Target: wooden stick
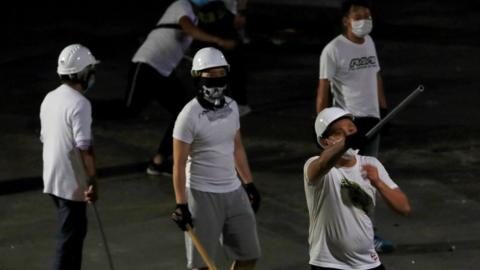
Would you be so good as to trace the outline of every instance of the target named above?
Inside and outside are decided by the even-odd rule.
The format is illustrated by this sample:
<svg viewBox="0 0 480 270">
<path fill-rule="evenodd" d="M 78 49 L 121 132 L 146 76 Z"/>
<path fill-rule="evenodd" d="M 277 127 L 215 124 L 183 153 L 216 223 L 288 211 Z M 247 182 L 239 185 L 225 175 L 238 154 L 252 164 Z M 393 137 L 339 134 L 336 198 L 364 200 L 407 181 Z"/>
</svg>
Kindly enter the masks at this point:
<svg viewBox="0 0 480 270">
<path fill-rule="evenodd" d="M 216 266 L 208 255 L 205 249 L 202 245 L 197 237 L 193 231 L 191 226 L 188 224 L 186 225 L 187 231 L 187 233 L 190 237 L 195 247 L 200 254 L 202 258 L 207 265 L 210 270 L 217 270 Z"/>
</svg>

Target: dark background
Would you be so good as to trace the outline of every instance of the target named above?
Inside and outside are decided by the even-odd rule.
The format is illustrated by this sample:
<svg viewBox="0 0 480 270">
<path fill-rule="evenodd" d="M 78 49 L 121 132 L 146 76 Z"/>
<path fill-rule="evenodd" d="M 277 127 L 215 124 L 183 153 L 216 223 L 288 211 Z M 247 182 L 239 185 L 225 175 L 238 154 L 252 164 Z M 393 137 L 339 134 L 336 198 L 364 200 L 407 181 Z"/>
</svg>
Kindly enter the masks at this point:
<svg viewBox="0 0 480 270">
<path fill-rule="evenodd" d="M 87 95 L 93 103 L 95 140 L 103 194 L 100 203 L 114 258 L 120 269 L 183 269 L 183 244 L 181 235 L 167 218 L 173 204 L 171 179 L 145 177 L 145 162 L 154 151 L 170 116 L 155 103 L 136 119 L 122 119 L 119 105 L 126 87 L 130 60 L 139 45 L 139 40 L 157 22 L 169 1 L 144 1 L 111 3 L 87 1 L 33 3 L 11 2 L 3 7 L 0 21 L 2 25 L 0 67 L 0 269 L 45 269 L 51 259 L 55 219 L 51 202 L 41 193 L 42 151 L 39 139 L 39 106 L 46 93 L 57 87 L 56 63 L 59 52 L 70 43 L 83 43 L 102 61 L 98 68 L 98 80 L 95 90 Z M 473 269 L 479 264 L 478 253 L 480 249 L 479 214 L 480 118 L 479 114 L 480 12 L 477 1 L 373 1 L 374 28 L 372 34 L 376 44 L 388 101 L 391 109 L 421 83 L 427 90 L 395 118 L 390 133 L 382 138 L 380 158 L 392 177 L 410 197 L 414 213 L 407 219 L 394 216 L 380 202 L 376 222 L 381 234 L 398 245 L 394 254 L 381 257 L 389 269 Z M 338 34 L 340 21 L 337 1 L 284 1 L 250 0 L 247 29 L 252 41 L 244 50 L 248 72 L 248 96 L 253 112 L 242 119 L 242 134 L 256 182 L 264 197 L 263 210 L 257 216 L 264 254 L 258 269 L 304 269 L 306 264 L 307 217 L 302 182 L 302 166 L 306 159 L 319 152 L 311 140 L 319 56 L 324 46 Z M 91 232 L 87 238 L 85 261 L 87 269 L 103 269 L 105 261 L 96 226 L 91 221 Z M 177 72 L 186 86 L 190 85 L 188 61 L 183 61 Z"/>
</svg>

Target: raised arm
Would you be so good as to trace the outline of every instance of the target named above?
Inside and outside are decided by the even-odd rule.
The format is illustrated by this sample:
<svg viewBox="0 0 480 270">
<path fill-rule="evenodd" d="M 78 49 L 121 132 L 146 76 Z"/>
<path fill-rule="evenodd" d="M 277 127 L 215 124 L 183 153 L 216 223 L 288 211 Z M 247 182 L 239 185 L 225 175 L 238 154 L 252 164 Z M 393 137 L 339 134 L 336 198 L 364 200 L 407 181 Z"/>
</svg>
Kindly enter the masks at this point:
<svg viewBox="0 0 480 270">
<path fill-rule="evenodd" d="M 307 169 L 307 175 L 310 182 L 316 181 L 328 172 L 337 162 L 347 149 L 345 145 L 345 137 L 332 144 L 327 146 L 320 154 L 319 158 L 310 163 Z"/>
<path fill-rule="evenodd" d="M 191 36 L 195 39 L 201 41 L 214 44 L 228 50 L 233 49 L 236 45 L 236 41 L 228 39 L 223 39 L 217 36 L 212 35 L 204 31 L 198 27 L 193 24 L 189 17 L 184 16 L 180 18 L 179 23 L 182 30 L 187 34 Z"/>
<path fill-rule="evenodd" d="M 367 140 L 365 136 L 357 132 L 347 135 L 344 131 L 335 137 L 329 138 L 330 142 L 326 145 L 319 158 L 311 162 L 307 169 L 307 176 L 310 182 L 315 181 L 319 179 L 329 171 L 337 162 L 347 150 L 351 148 L 355 149 L 359 149 L 365 144 Z"/>
</svg>

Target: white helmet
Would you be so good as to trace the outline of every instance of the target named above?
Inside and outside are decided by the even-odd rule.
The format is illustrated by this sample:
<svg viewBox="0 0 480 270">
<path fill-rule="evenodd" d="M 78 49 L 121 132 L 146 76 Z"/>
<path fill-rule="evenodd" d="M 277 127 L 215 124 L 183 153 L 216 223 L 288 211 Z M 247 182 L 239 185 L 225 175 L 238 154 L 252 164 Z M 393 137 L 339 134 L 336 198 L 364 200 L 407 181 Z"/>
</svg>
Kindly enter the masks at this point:
<svg viewBox="0 0 480 270">
<path fill-rule="evenodd" d="M 199 72 L 210 68 L 221 67 L 225 67 L 229 68 L 229 65 L 224 56 L 222 52 L 215 48 L 211 47 L 208 47 L 198 50 L 193 59 L 191 74 L 195 77 L 199 76 Z"/>
<path fill-rule="evenodd" d="M 353 121 L 353 115 L 347 111 L 337 107 L 330 107 L 322 110 L 317 116 L 315 122 L 315 130 L 317 141 L 320 145 L 320 138 L 321 140 L 323 134 L 327 129 L 331 123 L 332 123 L 338 119 L 344 117 L 348 117 L 352 119 Z"/>
<path fill-rule="evenodd" d="M 73 44 L 68 46 L 63 49 L 59 56 L 58 61 L 57 73 L 60 75 L 66 75 L 75 74 L 80 72 L 86 68 L 87 66 L 94 65 L 99 63 L 92 54 L 89 49 L 79 44 Z"/>
</svg>

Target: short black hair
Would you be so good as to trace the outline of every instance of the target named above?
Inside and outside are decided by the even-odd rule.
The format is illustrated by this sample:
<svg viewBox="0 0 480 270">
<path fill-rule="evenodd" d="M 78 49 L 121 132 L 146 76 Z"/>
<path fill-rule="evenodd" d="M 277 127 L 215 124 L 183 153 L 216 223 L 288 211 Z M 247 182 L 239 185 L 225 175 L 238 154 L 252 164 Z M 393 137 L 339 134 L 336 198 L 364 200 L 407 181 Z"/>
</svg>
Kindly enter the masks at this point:
<svg viewBox="0 0 480 270">
<path fill-rule="evenodd" d="M 371 7 L 371 2 L 368 0 L 344 0 L 341 6 L 341 13 L 342 17 L 347 17 L 352 6 L 358 6 L 365 7 L 370 9 Z"/>
</svg>

